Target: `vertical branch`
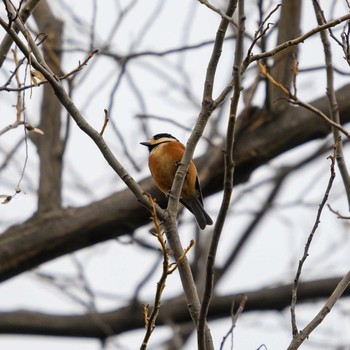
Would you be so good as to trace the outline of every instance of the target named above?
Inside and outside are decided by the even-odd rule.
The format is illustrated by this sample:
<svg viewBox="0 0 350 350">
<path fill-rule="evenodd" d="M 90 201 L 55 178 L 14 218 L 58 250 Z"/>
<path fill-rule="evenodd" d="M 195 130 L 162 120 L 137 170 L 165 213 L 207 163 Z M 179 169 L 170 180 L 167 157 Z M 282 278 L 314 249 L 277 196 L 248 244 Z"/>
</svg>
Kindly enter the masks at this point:
<svg viewBox="0 0 350 350">
<path fill-rule="evenodd" d="M 301 0 L 293 0 L 295 1 L 284 0 L 282 3 L 281 15 L 279 20 L 277 45 L 286 42 L 299 36 L 300 34 L 301 4 Z M 275 77 L 276 81 L 289 88 L 292 81 L 293 75 L 292 68 L 294 59 L 297 55 L 298 47 L 299 46 L 295 45 L 284 50 L 278 53 L 274 56 L 274 63 L 272 68 L 271 66 L 271 75 Z M 266 83 L 269 85 L 270 100 L 268 104 L 274 110 L 285 108 L 283 103 L 272 104 L 283 95 L 282 91 L 269 82 Z"/>
<path fill-rule="evenodd" d="M 233 331 L 236 326 L 236 325 L 238 318 L 243 311 L 246 303 L 248 299 L 248 295 L 244 295 L 236 312 L 234 312 L 234 304 L 232 305 L 232 309 L 231 313 L 232 317 L 232 324 L 229 330 L 225 336 L 224 336 L 222 341 L 220 345 L 220 350 L 223 350 L 224 346 L 225 343 L 229 335 L 231 334 L 231 337 L 233 337 Z"/>
<path fill-rule="evenodd" d="M 327 32 L 326 30 L 320 32 L 322 42 L 324 49 L 327 77 L 327 96 L 329 100 L 330 112 L 330 117 L 335 123 L 340 124 L 339 110 L 334 87 L 334 73 L 332 59 L 332 54 Z M 334 143 L 337 147 L 336 154 L 336 159 L 339 169 L 344 185 L 347 196 L 348 204 L 350 211 L 350 178 L 349 174 L 344 158 L 343 147 L 343 143 L 341 139 L 340 132 L 337 128 L 332 127 Z M 315 11 L 318 24 L 321 25 L 325 24 L 326 22 L 320 6 L 317 0 L 313 0 L 313 4 Z"/>
<path fill-rule="evenodd" d="M 222 17 L 217 33 L 211 57 L 207 69 L 204 87 L 202 106 L 200 113 L 193 131 L 187 143 L 185 151 L 179 167 L 175 175 L 171 191 L 172 195 L 169 198 L 167 209 L 169 216 L 165 223 L 166 232 L 169 244 L 174 253 L 176 260 L 183 251 L 181 243 L 176 227 L 176 218 L 178 202 L 185 176 L 190 162 L 193 157 L 194 150 L 214 109 L 217 107 L 218 103 L 214 103 L 212 95 L 215 77 L 218 64 L 220 58 L 225 36 L 230 22 L 226 19 Z M 196 327 L 198 330 L 200 315 L 200 303 L 198 295 L 191 270 L 186 257 L 185 257 L 179 267 L 180 276 L 191 316 Z M 209 350 L 214 348 L 209 328 L 204 318 L 201 323 L 201 327 L 202 339 L 204 343 L 200 349 L 205 349 Z M 231 18 L 237 5 L 237 0 L 230 0 L 227 6 L 225 15 Z"/>
<path fill-rule="evenodd" d="M 161 224 L 157 216 L 156 208 L 154 199 L 151 197 L 149 197 L 151 208 L 151 213 L 154 225 L 154 230 L 153 234 L 157 239 L 160 245 L 163 256 L 163 267 L 162 274 L 158 282 L 154 301 L 154 305 L 150 315 L 148 315 L 148 305 L 144 305 L 144 317 L 146 329 L 146 332 L 140 349 L 145 350 L 147 347 L 150 338 L 155 328 L 155 324 L 159 313 L 161 301 L 161 297 L 166 284 L 167 277 L 175 271 L 181 263 L 184 258 L 189 250 L 193 247 L 195 241 L 191 241 L 189 247 L 185 249 L 181 256 L 177 259 L 176 263 L 170 264 L 169 259 L 168 251 L 166 245 L 166 241 L 164 238 L 164 234 L 161 230 Z"/>
<path fill-rule="evenodd" d="M 157 287 L 155 296 L 154 305 L 150 317 L 148 314 L 148 305 L 144 305 L 144 316 L 146 331 L 144 338 L 141 345 L 140 349 L 147 349 L 148 342 L 155 327 L 155 323 L 159 313 L 161 298 L 162 293 L 165 287 L 167 277 L 169 273 L 169 258 L 165 240 L 164 235 L 161 231 L 161 225 L 158 219 L 156 211 L 155 203 L 154 199 L 150 195 L 149 199 L 151 206 L 151 214 L 154 225 L 154 230 L 153 234 L 157 239 L 160 244 L 163 257 L 163 268 L 161 277 L 157 284 Z"/>
<path fill-rule="evenodd" d="M 202 102 L 202 107 L 198 117 L 193 131 L 186 145 L 186 149 L 180 165 L 177 171 L 172 188 L 172 192 L 174 199 L 179 198 L 185 175 L 187 172 L 189 164 L 193 156 L 195 148 L 213 111 L 224 99 L 232 88 L 231 83 L 223 92 L 216 101 L 213 101 L 213 90 L 216 73 L 218 65 L 221 55 L 225 37 L 230 21 L 226 18 L 222 18 L 217 31 L 212 53 L 207 67 Z M 237 0 L 230 0 L 227 6 L 225 13 L 226 17 L 231 18 L 237 6 Z M 173 200 L 172 197 L 169 199 L 168 210 L 171 215 L 176 216 L 177 208 L 177 200 Z"/>
<path fill-rule="evenodd" d="M 213 49 L 212 53 L 206 72 L 205 83 L 203 95 L 203 104 L 206 103 L 208 104 L 212 102 L 213 97 L 212 93 L 213 93 L 214 82 L 218 64 L 220 59 L 223 45 L 228 26 L 230 22 L 226 19 L 222 17 L 219 27 L 217 31 Z M 237 6 L 237 0 L 230 0 L 225 13 L 227 17 L 232 17 L 233 13 L 234 13 Z"/>
<path fill-rule="evenodd" d="M 288 171 L 287 168 L 283 168 L 276 176 L 274 185 L 270 192 L 266 198 L 265 202 L 261 205 L 254 218 L 250 223 L 238 240 L 232 251 L 220 269 L 216 270 L 215 281 L 216 283 L 220 279 L 229 268 L 229 267 L 233 265 L 239 255 L 242 251 L 244 247 L 255 231 L 256 226 L 260 223 L 263 217 L 269 212 L 276 197 L 280 192 L 281 188 L 284 183 L 284 181 L 288 175 Z"/>
<path fill-rule="evenodd" d="M 176 226 L 176 221 L 169 216 L 168 215 L 164 222 L 165 230 L 169 246 L 173 252 L 175 260 L 180 262 L 178 268 L 183 290 L 187 301 L 187 306 L 193 322 L 197 328 L 198 323 L 200 308 L 200 302 L 189 262 L 186 256 L 183 256 L 184 250 L 182 246 L 178 232 Z M 206 337 L 209 344 L 208 350 L 214 350 L 210 334 L 209 329 L 206 329 Z"/>
<path fill-rule="evenodd" d="M 206 267 L 206 277 L 203 295 L 198 328 L 198 349 L 205 349 L 204 327 L 206 320 L 208 311 L 213 289 L 214 273 L 214 266 L 217 249 L 224 224 L 229 207 L 232 193 L 234 170 L 233 154 L 235 127 L 238 104 L 242 89 L 241 82 L 241 68 L 243 57 L 243 45 L 245 29 L 245 21 L 244 0 L 238 0 L 238 10 L 239 22 L 233 71 L 233 76 L 234 92 L 230 107 L 230 111 L 225 144 L 225 159 L 224 188 L 223 198 L 214 230 L 213 236 L 209 250 Z"/>
<path fill-rule="evenodd" d="M 61 193 L 62 161 L 63 143 L 60 137 L 61 125 L 61 104 L 55 95 L 51 87 L 47 84 L 45 84 L 42 100 L 40 122 L 39 126 L 45 133 L 45 137 L 39 138 L 35 138 L 34 141 L 37 147 L 40 160 L 40 176 L 38 194 L 38 211 L 48 211 L 56 209 L 61 206 Z M 61 69 L 60 65 L 62 53 L 62 34 L 63 26 L 61 20 L 56 19 L 50 9 L 46 1 L 41 1 L 34 12 L 34 17 L 40 31 L 47 33 L 47 39 L 44 43 L 44 60 L 54 73 L 59 74 Z"/>
</svg>

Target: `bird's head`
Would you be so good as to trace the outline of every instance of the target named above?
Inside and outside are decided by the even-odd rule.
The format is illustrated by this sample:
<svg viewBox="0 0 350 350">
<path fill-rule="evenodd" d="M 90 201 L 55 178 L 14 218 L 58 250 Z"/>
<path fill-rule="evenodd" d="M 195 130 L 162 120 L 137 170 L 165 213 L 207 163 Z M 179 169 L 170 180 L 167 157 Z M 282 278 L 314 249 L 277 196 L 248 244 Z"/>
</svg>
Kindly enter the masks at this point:
<svg viewBox="0 0 350 350">
<path fill-rule="evenodd" d="M 157 146 L 164 143 L 177 141 L 178 142 L 179 142 L 175 137 L 170 134 L 166 133 L 161 133 L 154 135 L 149 141 L 145 142 L 141 142 L 140 144 L 145 146 L 148 147 L 149 151 L 150 151 Z"/>
</svg>

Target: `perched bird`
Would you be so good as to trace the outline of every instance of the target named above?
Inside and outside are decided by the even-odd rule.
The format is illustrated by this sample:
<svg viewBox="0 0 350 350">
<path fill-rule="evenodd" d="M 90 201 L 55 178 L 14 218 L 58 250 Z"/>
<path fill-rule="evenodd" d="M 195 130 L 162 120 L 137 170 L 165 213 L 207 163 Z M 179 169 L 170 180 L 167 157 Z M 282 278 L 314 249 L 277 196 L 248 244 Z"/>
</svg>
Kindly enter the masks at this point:
<svg viewBox="0 0 350 350">
<path fill-rule="evenodd" d="M 171 189 L 176 172 L 184 153 L 185 146 L 174 137 L 172 135 L 165 133 L 155 134 L 148 142 L 141 142 L 140 144 L 148 147 L 149 153 L 149 166 L 151 174 L 156 185 L 163 193 L 168 194 Z M 197 172 L 196 168 L 192 159 L 189 165 L 188 171 L 185 178 L 180 198 L 180 201 L 195 217 L 199 227 L 203 230 L 208 225 L 212 225 L 213 221 L 206 212 L 203 206 L 203 199 Z"/>
</svg>

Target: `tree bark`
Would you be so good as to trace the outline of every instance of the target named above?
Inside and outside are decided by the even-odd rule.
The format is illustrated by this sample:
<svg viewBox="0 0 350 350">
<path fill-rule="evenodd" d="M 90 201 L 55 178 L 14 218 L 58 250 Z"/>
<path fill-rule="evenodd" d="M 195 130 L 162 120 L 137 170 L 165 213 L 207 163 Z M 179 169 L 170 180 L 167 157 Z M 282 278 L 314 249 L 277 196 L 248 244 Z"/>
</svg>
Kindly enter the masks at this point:
<svg viewBox="0 0 350 350">
<path fill-rule="evenodd" d="M 59 209 L 40 215 L 36 215 L 26 222 L 10 228 L 0 236 L 0 281 L 10 278 L 55 258 L 112 238 L 127 234 L 132 234 L 134 230 L 149 222 L 149 212 L 138 203 L 132 193 L 128 190 L 124 190 L 104 199 L 80 208 Z M 274 118 L 270 118 L 268 114 L 258 111 L 253 113 L 253 118 L 249 121 L 247 126 L 238 131 L 235 153 L 236 170 L 235 175 L 235 184 L 241 183 L 248 180 L 253 171 L 273 158 L 292 148 L 314 139 L 324 137 L 330 133 L 330 126 L 307 110 L 290 106 L 286 111 Z M 207 196 L 222 190 L 223 169 L 223 155 L 220 147 L 211 150 L 197 160 L 200 169 L 206 174 L 203 183 L 203 194 Z M 350 102 L 348 98 L 350 91 L 350 84 L 338 89 L 337 96 L 342 124 L 350 121 Z M 150 177 L 141 182 L 143 189 L 147 192 L 158 195 L 157 202 L 161 205 L 165 205 L 165 197 L 159 195 Z M 327 113 L 328 109 L 328 99 L 324 97 L 313 101 L 313 105 Z M 210 163 L 211 169 L 205 168 Z"/>
<path fill-rule="evenodd" d="M 72 315 L 61 315 L 49 314 L 31 311 L 0 312 L 0 334 L 23 334 L 79 337 L 96 338 L 103 339 L 107 337 L 138 329 L 144 328 L 143 309 L 143 303 L 147 306 L 148 302 L 138 302 L 114 311 L 96 314 Z M 290 306 L 292 285 L 286 285 L 277 287 L 239 293 L 230 295 L 213 297 L 210 309 L 207 317 L 212 320 L 226 317 L 230 317 L 232 303 L 238 307 L 245 294 L 248 298 L 243 312 L 258 311 L 280 311 Z M 157 319 L 157 326 L 172 324 L 181 324 L 192 323 L 184 297 L 174 297 L 176 298 L 162 301 L 161 311 Z M 329 297 L 341 279 L 340 277 L 326 279 L 300 283 L 298 290 L 298 302 L 303 303 L 317 299 Z M 343 293 L 343 297 L 350 295 L 350 287 Z"/>
<path fill-rule="evenodd" d="M 278 22 L 278 37 L 276 46 L 292 39 L 297 38 L 300 34 L 301 9 L 302 5 L 301 0 L 293 0 L 295 1 L 284 0 L 282 3 L 280 18 Z M 298 46 L 293 46 L 274 55 L 274 63 L 270 71 L 271 74 L 277 82 L 289 89 L 291 85 L 295 72 L 293 72 L 293 67 L 298 55 Z M 269 88 L 269 93 L 267 97 L 269 98 L 269 107 L 276 112 L 280 111 L 287 107 L 287 102 L 282 100 L 281 97 L 285 97 L 285 93 L 270 82 L 268 82 Z"/>
<path fill-rule="evenodd" d="M 49 84 L 45 84 L 43 88 L 43 94 L 41 106 L 41 112 L 39 128 L 46 134 L 44 136 L 38 135 L 34 135 L 33 140 L 37 147 L 40 163 L 40 173 L 38 193 L 38 213 L 46 212 L 58 209 L 61 205 L 62 171 L 63 144 L 61 138 L 61 104 L 55 95 L 52 88 Z M 46 62 L 53 72 L 57 74 L 61 73 L 61 69 L 60 65 L 62 53 L 62 44 L 63 22 L 55 17 L 51 11 L 46 1 L 40 1 L 33 14 L 40 32 L 46 34 L 47 38 L 43 43 L 43 49 L 44 57 Z"/>
</svg>

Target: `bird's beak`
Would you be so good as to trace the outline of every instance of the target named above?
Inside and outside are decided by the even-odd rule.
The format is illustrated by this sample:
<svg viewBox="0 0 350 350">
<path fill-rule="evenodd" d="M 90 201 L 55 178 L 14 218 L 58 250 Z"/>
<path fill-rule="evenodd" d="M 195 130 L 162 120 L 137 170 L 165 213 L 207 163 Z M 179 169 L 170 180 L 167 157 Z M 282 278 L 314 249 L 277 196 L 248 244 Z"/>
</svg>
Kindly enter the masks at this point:
<svg viewBox="0 0 350 350">
<path fill-rule="evenodd" d="M 146 147 L 150 147 L 151 145 L 151 143 L 149 142 L 140 142 L 140 144 L 146 146 Z"/>
</svg>

